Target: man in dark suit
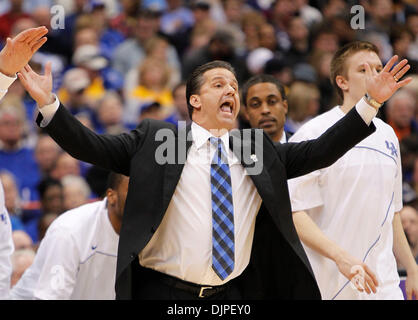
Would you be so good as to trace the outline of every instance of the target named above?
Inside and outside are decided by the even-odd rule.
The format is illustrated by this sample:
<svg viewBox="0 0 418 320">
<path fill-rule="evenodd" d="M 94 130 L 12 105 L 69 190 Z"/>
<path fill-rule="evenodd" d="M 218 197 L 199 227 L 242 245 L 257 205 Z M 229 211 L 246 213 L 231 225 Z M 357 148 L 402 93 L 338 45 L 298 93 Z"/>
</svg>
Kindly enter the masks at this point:
<svg viewBox="0 0 418 320">
<path fill-rule="evenodd" d="M 198 67 L 189 77 L 186 93 L 192 124 L 185 128 L 154 120 L 145 120 L 132 132 L 119 135 L 98 135 L 81 125 L 65 108 L 51 92 L 52 80 L 49 66 L 41 77 L 26 66 L 18 76 L 25 87 L 38 104 L 41 113 L 37 121 L 65 151 L 79 159 L 128 176 L 130 180 L 119 244 L 116 281 L 116 299 L 241 299 L 320 299 L 320 294 L 309 263 L 293 226 L 287 186 L 287 179 L 305 174 L 333 163 L 348 150 L 375 130 L 373 124 L 368 125 L 377 112 L 372 101 L 384 102 L 399 88 L 408 83 L 411 79 L 396 82 L 393 77 L 397 73 L 399 79 L 407 70 L 388 64 L 380 74 L 374 74 L 369 67 L 366 79 L 369 97 L 358 102 L 355 108 L 318 139 L 296 144 L 274 144 L 262 130 L 249 132 L 230 131 L 235 125 L 240 106 L 237 80 L 231 65 L 221 61 L 214 61 Z"/>
</svg>

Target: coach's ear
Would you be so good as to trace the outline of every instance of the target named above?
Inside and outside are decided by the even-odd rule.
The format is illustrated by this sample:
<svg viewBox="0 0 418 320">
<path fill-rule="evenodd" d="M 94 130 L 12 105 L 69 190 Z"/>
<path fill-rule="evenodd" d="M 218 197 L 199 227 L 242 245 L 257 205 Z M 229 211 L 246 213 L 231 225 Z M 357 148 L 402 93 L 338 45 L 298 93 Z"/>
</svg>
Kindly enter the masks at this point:
<svg viewBox="0 0 418 320">
<path fill-rule="evenodd" d="M 343 91 L 349 90 L 348 89 L 348 85 L 347 80 L 341 75 L 339 75 L 335 78 L 337 86 Z"/>
<path fill-rule="evenodd" d="M 192 107 L 196 109 L 200 109 L 201 107 L 201 103 L 200 96 L 195 94 L 193 95 L 191 95 L 189 99 L 189 102 Z"/>
</svg>

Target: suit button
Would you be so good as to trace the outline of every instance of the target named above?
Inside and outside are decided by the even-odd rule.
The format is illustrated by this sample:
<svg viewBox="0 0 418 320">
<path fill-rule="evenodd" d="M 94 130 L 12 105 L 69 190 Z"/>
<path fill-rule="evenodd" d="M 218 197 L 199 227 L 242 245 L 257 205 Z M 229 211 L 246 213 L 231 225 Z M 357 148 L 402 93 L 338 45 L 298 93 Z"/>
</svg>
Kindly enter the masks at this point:
<svg viewBox="0 0 418 320">
<path fill-rule="evenodd" d="M 135 259 L 136 255 L 135 253 L 131 253 L 130 256 L 131 259 Z"/>
</svg>

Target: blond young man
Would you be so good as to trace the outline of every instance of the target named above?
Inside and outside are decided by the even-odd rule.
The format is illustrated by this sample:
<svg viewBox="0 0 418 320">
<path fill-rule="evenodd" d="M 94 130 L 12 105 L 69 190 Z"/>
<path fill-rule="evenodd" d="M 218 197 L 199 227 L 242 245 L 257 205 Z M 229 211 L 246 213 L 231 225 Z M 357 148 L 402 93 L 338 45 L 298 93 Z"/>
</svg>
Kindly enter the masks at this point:
<svg viewBox="0 0 418 320">
<path fill-rule="evenodd" d="M 406 266 L 408 274 L 406 285 L 408 298 L 418 294 L 418 270 L 407 243 L 398 212 L 402 209 L 402 194 L 401 183 L 402 177 L 400 153 L 398 140 L 391 127 L 376 117 L 373 121 L 377 131 L 362 141 L 330 167 L 315 171 L 305 176 L 289 180 L 289 189 L 295 226 L 302 241 L 315 274 L 323 299 L 404 299 L 399 285 L 395 256 Z M 382 104 L 367 95 L 366 86 L 366 78 L 385 71 L 379 58 L 377 48 L 372 44 L 365 42 L 353 42 L 343 47 L 336 52 L 331 63 L 331 71 L 332 81 L 343 101 L 342 105 L 336 107 L 310 121 L 297 131 L 290 141 L 295 142 L 314 139 L 350 111 L 356 101 L 362 99 L 377 109 Z M 406 71 L 402 68 L 408 62 L 404 60 L 393 67 L 389 74 L 398 82 Z"/>
</svg>

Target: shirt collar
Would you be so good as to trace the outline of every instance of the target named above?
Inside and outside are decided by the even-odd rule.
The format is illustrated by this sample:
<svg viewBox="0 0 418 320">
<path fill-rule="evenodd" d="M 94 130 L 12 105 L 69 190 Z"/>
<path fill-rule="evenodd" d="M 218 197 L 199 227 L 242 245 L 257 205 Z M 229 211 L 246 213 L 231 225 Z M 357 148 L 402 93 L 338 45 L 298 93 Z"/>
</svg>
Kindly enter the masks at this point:
<svg viewBox="0 0 418 320">
<path fill-rule="evenodd" d="M 193 141 L 196 146 L 197 149 L 199 149 L 206 144 L 210 137 L 214 136 L 207 130 L 201 126 L 194 122 L 192 122 L 191 127 Z M 220 138 L 224 144 L 225 150 L 229 150 L 229 132 L 224 133 Z"/>
<path fill-rule="evenodd" d="M 283 130 L 281 138 L 279 142 L 282 143 L 282 144 L 287 142 L 286 132 Z"/>
</svg>

